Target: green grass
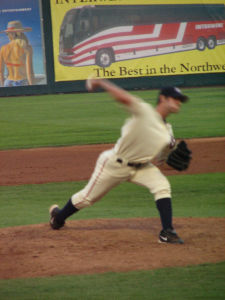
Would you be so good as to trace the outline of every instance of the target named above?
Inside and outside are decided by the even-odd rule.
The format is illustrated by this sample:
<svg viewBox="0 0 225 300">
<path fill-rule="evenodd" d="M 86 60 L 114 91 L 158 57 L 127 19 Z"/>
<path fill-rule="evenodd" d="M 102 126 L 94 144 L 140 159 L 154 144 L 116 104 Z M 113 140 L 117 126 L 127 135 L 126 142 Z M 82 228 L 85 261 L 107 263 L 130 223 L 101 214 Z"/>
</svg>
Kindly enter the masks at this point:
<svg viewBox="0 0 225 300">
<path fill-rule="evenodd" d="M 10 149 L 82 144 L 113 143 L 117 140 L 120 134 L 120 128 L 128 114 L 113 100 L 105 93 L 88 94 L 84 93 L 82 94 L 73 94 L 32 96 L 8 98 L 1 98 L 0 103 L 0 149 Z M 183 105 L 180 114 L 171 116 L 169 120 L 173 124 L 176 137 L 190 138 L 194 137 L 225 136 L 225 125 L 224 121 L 225 107 L 225 87 L 209 88 L 205 88 L 183 89 L 191 98 L 189 103 Z M 151 91 L 136 91 L 132 93 L 141 97 L 148 102 L 154 105 L 159 91 L 153 90 Z"/>
<path fill-rule="evenodd" d="M 94 275 L 68 276 L 58 276 L 50 278 L 21 279 L 9 280 L 0 280 L 0 300 L 59 300 L 63 299 L 68 300 L 146 300 L 224 300 L 225 288 L 224 282 L 225 276 L 225 262 L 214 264 L 207 264 L 196 266 L 191 266 L 184 268 L 168 268 L 149 271 L 143 271 L 124 273 L 110 273 Z"/>
<path fill-rule="evenodd" d="M 159 300 L 224 300 L 225 290 L 224 282 L 225 276 L 225 262 L 215 264 L 207 264 L 182 268 L 169 268 L 150 271 L 73 276 L 58 276 L 47 278 L 0 280 L 0 300 L 47 300 L 51 299 L 102 300 Z M 116 141 L 120 134 L 120 128 L 128 114 L 104 92 L 95 94 L 51 95 L 8 98 L 0 98 L 0 150 L 10 149 L 83 144 L 112 143 Z M 1 210 L 0 227 L 35 224 L 48 222 L 48 207 L 55 202 L 62 206 L 72 194 L 83 187 L 86 182 L 65 182 L 36 185 L 6 186 L 0 186 L 1 204 Z M 225 105 L 225 87 L 210 87 L 206 88 L 183 89 L 192 98 L 189 103 L 183 105 L 180 114 L 171 116 L 168 120 L 173 124 L 175 136 L 184 138 L 225 136 L 225 125 L 224 121 Z M 224 173 L 170 176 L 173 193 L 174 217 L 224 217 L 224 194 Z M 70 219 L 115 218 L 153 217 L 158 215 L 153 198 L 145 188 L 126 183 L 114 189 L 99 202 L 92 207 L 84 209 Z M 153 91 L 136 91 L 132 93 L 141 97 L 154 106 L 158 91 Z"/>
<path fill-rule="evenodd" d="M 48 207 L 52 204 L 57 203 L 61 206 L 65 204 L 71 195 L 83 187 L 86 182 L 65 182 L 61 183 L 53 183 L 38 185 L 4 186 L 0 186 L 1 202 L 1 209 L 4 213 L 0 217 L 0 227 L 4 227 L 22 225 L 44 223 L 48 222 Z M 225 173 L 216 173 L 212 174 L 187 175 L 169 176 L 172 187 L 173 193 L 174 216 L 181 217 L 187 217 L 191 216 L 196 217 L 224 217 L 225 213 L 224 209 L 225 191 L 224 185 L 225 177 Z M 147 189 L 130 183 L 124 183 L 112 190 L 100 201 L 91 207 L 82 210 L 70 219 L 115 218 L 153 217 L 158 215 L 153 198 Z"/>
</svg>

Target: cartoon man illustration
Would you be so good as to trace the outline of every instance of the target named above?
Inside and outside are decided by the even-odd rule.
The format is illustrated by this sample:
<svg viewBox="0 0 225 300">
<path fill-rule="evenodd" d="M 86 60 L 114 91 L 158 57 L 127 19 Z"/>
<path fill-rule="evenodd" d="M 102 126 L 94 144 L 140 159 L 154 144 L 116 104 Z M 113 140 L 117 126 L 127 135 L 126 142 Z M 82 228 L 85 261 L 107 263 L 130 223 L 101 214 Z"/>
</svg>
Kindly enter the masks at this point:
<svg viewBox="0 0 225 300">
<path fill-rule="evenodd" d="M 0 52 L 0 81 L 2 86 L 6 87 L 19 86 L 30 85 L 34 84 L 33 59 L 33 51 L 32 47 L 29 43 L 29 41 L 24 32 L 28 32 L 33 29 L 29 27 L 25 28 L 24 29 L 20 21 L 12 21 L 9 22 L 6 30 L 0 32 L 1 33 L 6 33 L 9 39 L 9 43 L 1 47 Z M 7 70 L 7 79 L 4 74 L 5 71 L 5 66 Z"/>
</svg>

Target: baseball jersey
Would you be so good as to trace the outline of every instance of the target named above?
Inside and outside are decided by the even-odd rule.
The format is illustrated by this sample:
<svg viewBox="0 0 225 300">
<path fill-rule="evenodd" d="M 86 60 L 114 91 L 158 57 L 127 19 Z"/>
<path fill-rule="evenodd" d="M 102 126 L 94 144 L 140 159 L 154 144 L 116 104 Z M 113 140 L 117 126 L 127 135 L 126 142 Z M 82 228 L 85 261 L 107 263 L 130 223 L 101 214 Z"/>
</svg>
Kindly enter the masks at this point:
<svg viewBox="0 0 225 300">
<path fill-rule="evenodd" d="M 168 156 L 169 155 L 171 151 L 173 151 L 176 145 L 176 141 L 174 137 L 173 130 L 171 124 L 167 123 L 166 122 L 166 126 L 170 135 L 170 144 L 166 146 L 163 150 L 159 152 L 154 162 L 155 164 L 159 165 L 163 163 L 167 160 Z"/>
<path fill-rule="evenodd" d="M 121 130 L 121 137 L 117 142 L 114 148 L 116 155 L 125 161 L 130 162 L 138 162 L 142 163 L 152 161 L 164 148 L 170 144 L 171 137 L 166 124 L 163 120 L 159 113 L 149 104 L 134 96 L 133 95 L 132 100 L 130 105 L 125 106 L 132 115 L 131 118 L 127 120 Z"/>
</svg>

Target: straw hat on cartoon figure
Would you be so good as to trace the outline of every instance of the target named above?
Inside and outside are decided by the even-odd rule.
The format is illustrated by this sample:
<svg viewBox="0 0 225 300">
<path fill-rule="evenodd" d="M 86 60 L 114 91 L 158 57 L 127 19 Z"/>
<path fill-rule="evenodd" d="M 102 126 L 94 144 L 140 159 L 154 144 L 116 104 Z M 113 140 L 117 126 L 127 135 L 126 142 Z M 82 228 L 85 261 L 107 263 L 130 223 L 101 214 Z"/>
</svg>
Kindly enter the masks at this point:
<svg viewBox="0 0 225 300">
<path fill-rule="evenodd" d="M 30 27 L 23 27 L 21 22 L 19 21 L 10 21 L 9 23 L 8 21 L 7 29 L 3 31 L 0 32 L 1 33 L 10 33 L 23 32 L 27 32 L 32 31 L 32 28 Z"/>
<path fill-rule="evenodd" d="M 33 84 L 34 79 L 33 62 L 33 50 L 25 33 L 30 31 L 33 29 L 30 27 L 23 27 L 21 21 L 10 21 L 7 26 L 6 30 L 0 32 L 8 35 L 9 42 L 1 47 L 0 52 L 0 80 L 2 86 L 17 86 L 22 85 Z M 4 68 L 7 68 L 7 78 L 5 78 Z"/>
</svg>

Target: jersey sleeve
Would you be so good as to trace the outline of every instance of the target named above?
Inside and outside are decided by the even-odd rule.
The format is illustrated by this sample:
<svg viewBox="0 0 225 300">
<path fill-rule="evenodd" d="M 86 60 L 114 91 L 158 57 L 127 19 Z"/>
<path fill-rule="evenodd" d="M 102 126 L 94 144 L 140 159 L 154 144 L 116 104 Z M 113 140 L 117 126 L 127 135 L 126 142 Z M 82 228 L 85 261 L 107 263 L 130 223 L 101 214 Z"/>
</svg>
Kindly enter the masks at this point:
<svg viewBox="0 0 225 300">
<path fill-rule="evenodd" d="M 130 101 L 131 99 L 131 101 L 130 105 L 127 105 L 126 108 L 127 111 L 134 115 L 141 115 L 143 114 L 145 110 L 145 106 L 149 104 L 146 103 L 140 98 L 136 96 L 131 96 Z"/>
</svg>

